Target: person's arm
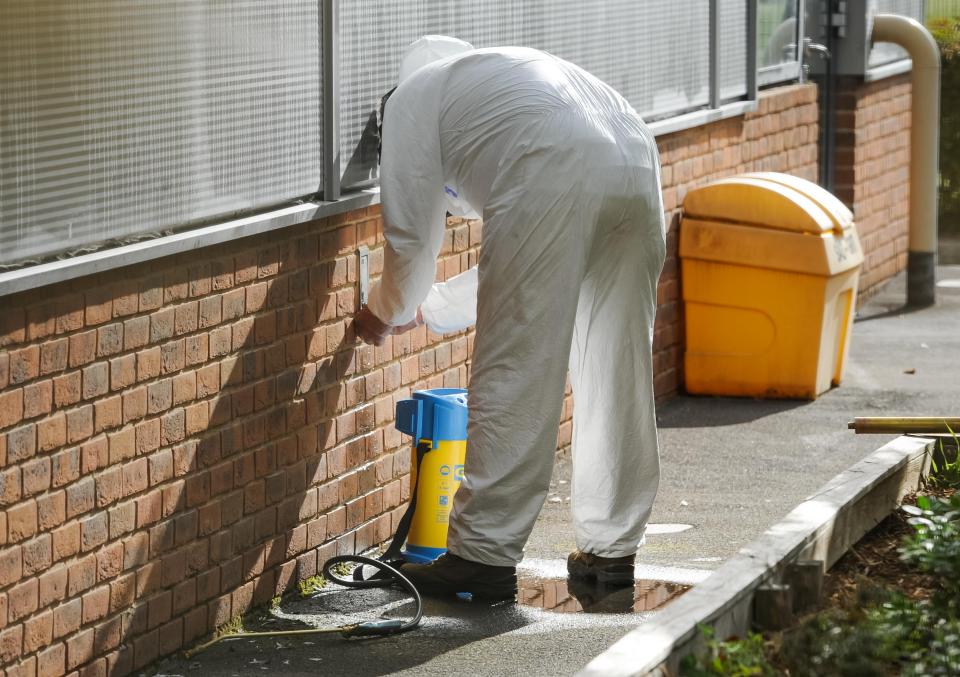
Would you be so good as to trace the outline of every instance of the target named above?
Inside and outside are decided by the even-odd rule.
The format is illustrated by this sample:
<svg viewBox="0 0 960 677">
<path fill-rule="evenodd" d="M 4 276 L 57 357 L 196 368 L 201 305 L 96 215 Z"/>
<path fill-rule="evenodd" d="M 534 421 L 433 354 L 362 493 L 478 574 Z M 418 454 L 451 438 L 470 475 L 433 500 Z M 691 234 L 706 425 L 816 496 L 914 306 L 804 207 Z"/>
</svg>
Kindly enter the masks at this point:
<svg viewBox="0 0 960 677">
<path fill-rule="evenodd" d="M 387 103 L 384 116 L 381 164 L 381 199 L 383 207 L 385 246 L 384 267 L 381 279 L 371 290 L 368 308 L 382 323 L 391 327 L 408 324 L 415 319 L 418 307 L 426 297 L 435 278 L 436 262 L 442 243 L 445 221 L 439 127 L 440 72 L 428 66 L 399 86 Z"/>
<path fill-rule="evenodd" d="M 443 283 L 434 284 L 421 307 L 423 321 L 431 331 L 439 334 L 460 331 L 476 324 L 476 314 L 478 279 L 477 267 L 475 266 Z"/>
</svg>

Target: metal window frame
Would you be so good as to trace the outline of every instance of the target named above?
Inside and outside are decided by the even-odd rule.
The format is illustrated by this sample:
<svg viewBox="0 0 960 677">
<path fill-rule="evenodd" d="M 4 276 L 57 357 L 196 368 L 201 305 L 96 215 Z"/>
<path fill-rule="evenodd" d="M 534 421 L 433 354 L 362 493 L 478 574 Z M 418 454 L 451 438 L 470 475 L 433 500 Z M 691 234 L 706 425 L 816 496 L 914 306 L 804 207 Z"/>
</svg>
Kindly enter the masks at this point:
<svg viewBox="0 0 960 677">
<path fill-rule="evenodd" d="M 320 32 L 323 81 L 322 123 L 323 171 L 322 199 L 309 199 L 305 202 L 238 219 L 234 219 L 168 236 L 0 273 L 0 297 L 81 277 L 275 230 L 380 203 L 379 188 L 370 187 L 342 192 L 340 158 L 340 0 L 319 0 L 322 4 Z M 726 101 L 720 97 L 720 0 L 710 0 L 709 26 L 710 74 L 708 107 L 695 110 L 677 110 L 665 118 L 649 123 L 650 130 L 658 137 L 757 110 L 759 86 L 802 78 L 800 62 L 793 62 L 769 69 L 758 69 L 757 36 L 758 0 L 744 0 L 747 4 L 746 94 Z M 804 0 L 798 0 L 798 36 L 803 34 Z"/>
<path fill-rule="evenodd" d="M 912 59 L 908 58 L 893 61 L 880 65 L 869 68 L 864 75 L 864 82 L 871 82 L 897 76 L 911 72 L 913 69 L 913 64 Z"/>
<path fill-rule="evenodd" d="M 322 194 L 325 201 L 339 200 L 341 191 L 340 138 L 340 47 L 339 24 L 339 0 L 322 0 L 323 6 L 320 13 L 322 17 L 321 50 L 323 57 L 323 107 L 324 115 L 322 136 L 323 140 L 323 172 L 324 182 Z"/>
<path fill-rule="evenodd" d="M 719 109 L 721 105 L 720 45 L 720 0 L 710 0 L 709 8 L 709 90 L 708 104 L 710 109 Z"/>
<path fill-rule="evenodd" d="M 379 203 L 379 190 L 365 190 L 356 192 L 337 201 L 313 201 L 274 210 L 261 214 L 232 220 L 132 244 L 107 249 L 67 259 L 53 261 L 0 273 L 0 297 L 156 259 L 264 233 L 362 208 Z"/>
<path fill-rule="evenodd" d="M 643 114 L 649 128 L 657 135 L 676 132 L 753 111 L 757 108 L 760 82 L 758 78 L 756 41 L 757 35 L 758 0 L 743 0 L 746 4 L 746 36 L 747 46 L 745 63 L 746 75 L 746 93 L 731 97 L 723 97 L 721 83 L 721 50 L 720 39 L 721 15 L 720 0 L 709 0 L 708 31 L 708 100 L 706 104 L 694 107 L 647 111 Z"/>
<path fill-rule="evenodd" d="M 802 70 L 800 61 L 792 61 L 765 67 L 759 70 L 758 77 L 761 86 L 768 86 L 790 81 L 800 79 L 802 75 Z"/>
<path fill-rule="evenodd" d="M 913 63 L 908 53 L 902 57 L 870 66 L 868 57 L 867 69 L 864 74 L 864 82 L 872 82 L 909 73 L 913 70 Z M 922 4 L 920 18 L 912 17 L 924 24 L 928 15 L 928 3 L 924 0 Z"/>
<path fill-rule="evenodd" d="M 804 77 L 803 67 L 802 42 L 805 32 L 805 0 L 797 0 L 795 41 L 798 46 L 797 59 L 767 66 L 757 69 L 757 77 L 760 86 L 768 86 L 796 80 L 803 81 Z M 755 34 L 753 41 L 753 50 L 755 54 L 758 50 Z"/>
<path fill-rule="evenodd" d="M 757 66 L 758 62 L 758 49 L 757 45 L 758 29 L 758 0 L 747 0 L 747 65 L 747 101 L 757 101 L 760 81 Z"/>
</svg>

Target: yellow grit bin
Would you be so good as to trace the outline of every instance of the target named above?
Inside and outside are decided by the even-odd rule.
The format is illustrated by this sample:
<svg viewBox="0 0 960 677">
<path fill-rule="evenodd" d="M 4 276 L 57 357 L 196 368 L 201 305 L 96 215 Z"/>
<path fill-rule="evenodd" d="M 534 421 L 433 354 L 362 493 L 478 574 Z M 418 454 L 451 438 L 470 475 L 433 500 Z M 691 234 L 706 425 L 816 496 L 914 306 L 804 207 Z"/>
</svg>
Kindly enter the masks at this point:
<svg viewBox="0 0 960 677">
<path fill-rule="evenodd" d="M 691 394 L 813 399 L 841 381 L 851 333 L 860 267 L 864 258 L 851 213 L 836 197 L 810 181 L 779 173 L 753 173 L 720 180 L 686 194 L 680 236 L 681 273 L 686 327 L 685 386 Z"/>
</svg>

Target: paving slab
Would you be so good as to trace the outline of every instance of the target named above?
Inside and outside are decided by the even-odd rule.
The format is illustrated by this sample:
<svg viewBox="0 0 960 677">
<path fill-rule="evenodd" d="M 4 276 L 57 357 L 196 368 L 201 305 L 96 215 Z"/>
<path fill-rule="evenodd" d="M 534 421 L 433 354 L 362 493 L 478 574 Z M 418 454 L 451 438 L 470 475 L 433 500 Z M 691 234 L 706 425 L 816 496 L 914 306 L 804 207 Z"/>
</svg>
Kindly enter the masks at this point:
<svg viewBox="0 0 960 677">
<path fill-rule="evenodd" d="M 846 425 L 855 416 L 960 415 L 960 266 L 940 266 L 937 306 L 911 311 L 904 309 L 905 277 L 897 277 L 858 312 L 844 383 L 812 402 L 678 396 L 658 409 L 663 474 L 650 530 L 638 557 L 640 576 L 697 583 L 836 475 L 895 437 L 891 435 L 855 435 Z M 309 640 L 237 640 L 221 644 L 190 660 L 179 658 L 158 663 L 149 673 L 215 676 L 254 674 L 408 675 L 556 675 L 573 674 L 636 625 L 657 620 L 648 612 L 569 614 L 522 606 L 429 601 L 423 628 L 406 635 L 376 640 L 344 640 L 333 634 Z M 565 555 L 574 547 L 568 500 L 571 459 L 561 454 L 556 465 L 549 496 L 529 542 L 522 574 L 529 577 L 561 582 Z M 344 622 L 319 599 L 285 601 L 279 614 L 299 617 L 302 623 L 318 624 Z M 385 601 L 358 596 L 350 612 L 359 618 L 363 602 L 370 609 Z M 550 604 L 573 592 L 558 582 Z M 403 603 L 392 602 L 391 613 L 404 613 Z"/>
</svg>

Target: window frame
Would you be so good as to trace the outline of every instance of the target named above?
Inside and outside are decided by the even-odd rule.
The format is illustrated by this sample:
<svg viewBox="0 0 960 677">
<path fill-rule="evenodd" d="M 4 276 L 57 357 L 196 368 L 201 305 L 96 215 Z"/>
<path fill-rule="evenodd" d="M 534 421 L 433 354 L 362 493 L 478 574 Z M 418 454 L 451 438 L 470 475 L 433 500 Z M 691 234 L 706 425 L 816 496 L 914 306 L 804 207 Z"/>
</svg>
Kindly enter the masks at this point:
<svg viewBox="0 0 960 677">
<path fill-rule="evenodd" d="M 321 3 L 321 50 L 323 62 L 322 107 L 323 120 L 322 143 L 324 184 L 320 195 L 306 197 L 298 204 L 270 209 L 254 215 L 230 219 L 166 236 L 117 247 L 106 247 L 102 250 L 70 258 L 30 265 L 0 273 L 0 297 L 19 292 L 213 245 L 379 204 L 379 187 L 369 185 L 348 190 L 341 186 L 339 109 L 340 65 L 339 0 L 317 0 Z M 656 136 L 673 133 L 757 110 L 760 86 L 802 80 L 803 72 L 799 61 L 758 69 L 757 24 L 758 0 L 745 0 L 747 8 L 746 94 L 730 99 L 722 99 L 720 88 L 720 0 L 707 0 L 710 4 L 710 32 L 709 100 L 708 105 L 694 109 L 672 111 L 650 121 L 648 125 Z M 798 0 L 798 35 L 802 35 L 804 0 Z"/>
</svg>

